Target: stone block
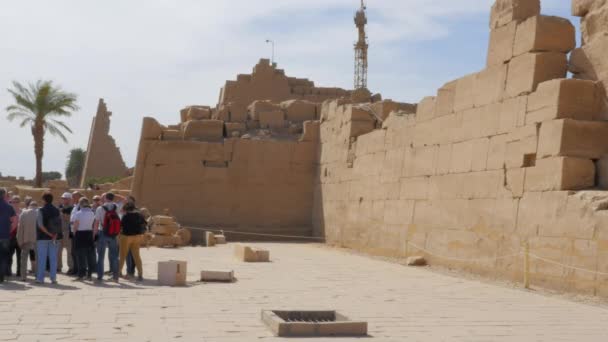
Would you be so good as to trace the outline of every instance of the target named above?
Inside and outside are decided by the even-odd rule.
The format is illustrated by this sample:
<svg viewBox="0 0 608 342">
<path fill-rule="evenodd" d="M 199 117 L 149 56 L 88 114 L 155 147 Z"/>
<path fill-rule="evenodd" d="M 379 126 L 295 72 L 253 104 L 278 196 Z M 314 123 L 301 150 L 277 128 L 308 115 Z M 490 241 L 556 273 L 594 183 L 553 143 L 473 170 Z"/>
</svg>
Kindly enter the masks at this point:
<svg viewBox="0 0 608 342">
<path fill-rule="evenodd" d="M 487 168 L 489 170 L 500 169 L 504 168 L 506 151 L 507 141 L 507 134 L 503 134 L 491 137 L 489 143 L 488 153 Z"/>
<path fill-rule="evenodd" d="M 438 149 L 437 164 L 436 162 L 437 168 L 435 174 L 440 175 L 449 173 L 450 171 L 452 156 L 452 151 L 453 147 L 452 144 L 447 144 L 443 145 L 440 145 Z"/>
<path fill-rule="evenodd" d="M 402 178 L 400 182 L 400 192 L 399 199 L 418 200 L 423 200 L 428 199 L 429 183 L 429 177 L 414 177 L 412 178 Z"/>
<path fill-rule="evenodd" d="M 593 3 L 597 0 L 572 0 L 572 15 L 575 16 L 582 17 L 586 15 L 591 10 Z"/>
<path fill-rule="evenodd" d="M 194 121 L 189 121 L 185 123 L 183 127 L 182 136 L 184 140 L 215 141 L 221 141 L 223 138 L 223 134 L 224 122 L 219 120 L 198 120 Z"/>
<path fill-rule="evenodd" d="M 470 74 L 459 79 L 455 81 L 456 83 L 454 94 L 454 98 L 453 111 L 457 112 L 471 108 L 474 106 L 474 87 L 477 76 L 477 74 Z"/>
<path fill-rule="evenodd" d="M 541 7 L 540 4 L 540 0 L 496 0 L 491 10 L 490 21 L 490 28 L 493 29 L 506 25 L 514 21 L 519 22 L 523 21 L 530 17 L 540 14 Z"/>
<path fill-rule="evenodd" d="M 446 115 L 453 113 L 454 111 L 455 92 L 457 84 L 457 81 L 451 81 L 442 86 L 437 92 L 437 96 L 435 102 L 435 117 Z"/>
<path fill-rule="evenodd" d="M 225 125 L 227 137 L 239 137 L 243 135 L 247 130 L 246 124 L 245 123 L 237 122 L 226 122 Z"/>
<path fill-rule="evenodd" d="M 568 19 L 558 17 L 539 15 L 530 18 L 518 25 L 514 47 L 514 55 L 517 56 L 529 52 L 556 52 L 567 53 L 576 47 L 575 33 L 575 29 Z"/>
<path fill-rule="evenodd" d="M 270 262 L 269 251 L 261 249 L 254 248 L 240 244 L 236 244 L 234 249 L 235 255 L 239 260 L 246 262 Z"/>
<path fill-rule="evenodd" d="M 526 124 L 556 119 L 569 118 L 581 120 L 593 120 L 600 114 L 602 98 L 600 89 L 598 89 L 597 83 L 593 81 L 574 79 L 555 79 L 539 84 L 537 91 L 529 95 L 527 109 L 526 120 Z"/>
<path fill-rule="evenodd" d="M 232 282 L 235 280 L 234 275 L 234 271 L 227 271 L 207 270 L 201 271 L 201 275 L 200 282 Z"/>
<path fill-rule="evenodd" d="M 501 65 L 512 59 L 513 55 L 513 49 L 517 28 L 517 22 L 513 21 L 501 27 L 491 30 L 487 58 L 487 66 Z"/>
<path fill-rule="evenodd" d="M 467 141 L 453 144 L 452 153 L 450 172 L 453 173 L 457 173 L 470 172 L 472 168 L 473 152 L 473 142 L 470 140 Z"/>
<path fill-rule="evenodd" d="M 605 156 L 601 158 L 596 162 L 596 171 L 598 183 L 598 187 L 603 190 L 608 190 L 608 156 Z"/>
<path fill-rule="evenodd" d="M 303 133 L 301 137 L 300 141 L 314 142 L 318 142 L 320 139 L 320 122 L 318 121 L 305 121 L 303 124 Z"/>
<path fill-rule="evenodd" d="M 592 42 L 597 38 L 602 37 L 606 37 L 607 30 L 606 25 L 608 22 L 608 6 L 605 5 L 605 0 L 597 0 L 592 9 L 581 21 L 581 31 L 583 39 L 582 40 L 584 44 Z M 603 6 L 601 4 L 603 1 Z"/>
<path fill-rule="evenodd" d="M 535 159 L 536 161 L 537 145 L 538 140 L 536 135 L 525 138 L 521 140 L 513 141 L 507 143 L 505 153 L 505 164 L 506 168 L 519 168 L 533 166 Z"/>
<path fill-rule="evenodd" d="M 172 260 L 170 261 L 162 262 L 158 262 L 158 281 L 161 286 L 186 286 L 187 268 L 187 261 L 176 261 Z"/>
<path fill-rule="evenodd" d="M 504 97 L 505 85 L 507 77 L 507 65 L 503 64 L 498 64 L 496 65 L 490 66 L 476 74 L 474 89 L 473 94 L 474 100 L 474 104 L 477 108 L 483 106 L 498 102 Z"/>
<path fill-rule="evenodd" d="M 375 128 L 375 123 L 372 121 L 351 121 L 350 124 L 349 137 L 357 137 L 361 135 L 366 134 L 373 131 Z"/>
<path fill-rule="evenodd" d="M 279 104 L 272 103 L 271 101 L 262 101 L 258 100 L 253 102 L 252 104 L 248 106 L 248 110 L 250 118 L 255 121 L 261 120 L 259 114 L 265 112 L 272 112 L 281 111 L 281 108 Z"/>
<path fill-rule="evenodd" d="M 206 106 L 190 106 L 185 109 L 186 111 L 185 119 L 181 121 L 184 122 L 192 120 L 200 120 L 211 119 L 211 116 L 212 112 L 210 107 Z"/>
<path fill-rule="evenodd" d="M 268 111 L 260 112 L 258 115 L 261 128 L 269 128 L 276 129 L 285 127 L 285 116 L 283 111 L 279 110 L 275 111 Z"/>
<path fill-rule="evenodd" d="M 429 120 L 435 117 L 436 97 L 424 97 L 420 102 L 417 107 L 416 116 L 416 121 L 420 122 Z"/>
<path fill-rule="evenodd" d="M 421 256 L 411 256 L 406 259 L 406 264 L 409 266 L 426 266 L 427 264 L 427 262 L 425 258 Z"/>
<path fill-rule="evenodd" d="M 287 121 L 302 122 L 310 120 L 317 120 L 317 115 L 316 111 L 318 106 L 312 102 L 301 100 L 290 100 L 281 103 L 280 106 L 283 110 Z"/>
<path fill-rule="evenodd" d="M 523 196 L 524 189 L 525 175 L 526 169 L 521 168 L 519 169 L 510 169 L 506 171 L 506 177 L 504 187 L 506 190 L 510 192 L 510 197 L 519 198 Z"/>
<path fill-rule="evenodd" d="M 551 158 L 540 159 L 536 161 L 536 166 L 526 169 L 525 184 L 525 191 L 548 191 L 571 190 L 580 190 L 593 187 L 595 180 L 595 166 L 593 162 L 588 159 L 565 157 L 555 157 Z"/>
<path fill-rule="evenodd" d="M 559 120 L 546 121 L 541 124 L 538 149 L 538 157 L 541 158 L 552 156 L 564 156 L 585 158 L 592 159 L 598 159 L 607 154 L 608 154 L 608 123 L 604 122 L 572 120 L 573 119 L 561 119 Z"/>
<path fill-rule="evenodd" d="M 174 217 L 170 216 L 158 215 L 156 215 L 152 217 L 152 221 L 154 224 L 163 225 L 171 225 L 175 224 L 175 220 Z"/>
<path fill-rule="evenodd" d="M 180 130 L 176 130 L 166 129 L 162 131 L 161 139 L 163 140 L 170 141 L 178 140 L 182 140 L 183 136 L 182 132 Z"/>
<path fill-rule="evenodd" d="M 519 126 L 523 126 L 525 124 L 527 101 L 528 103 L 528 96 L 520 96 L 514 98 L 506 99 L 501 105 L 499 117 L 499 125 L 498 132 L 499 134 L 508 133 L 514 130 Z"/>
<path fill-rule="evenodd" d="M 151 232 L 155 234 L 163 235 L 168 236 L 174 235 L 179 229 L 179 226 L 176 224 L 166 225 L 154 224 L 151 228 Z"/>
<path fill-rule="evenodd" d="M 541 53 L 527 53 L 514 58 L 509 63 L 505 95 L 507 97 L 515 97 L 524 94 L 528 94 L 536 90 L 538 84 L 549 80 L 566 77 L 567 67 L 567 58 L 565 54 L 557 52 L 543 52 Z"/>
<path fill-rule="evenodd" d="M 472 141 L 473 146 L 472 147 L 472 160 L 471 167 L 472 171 L 482 171 L 486 169 L 487 163 L 488 152 L 489 144 L 489 138 L 480 138 Z"/>
<path fill-rule="evenodd" d="M 205 232 L 205 242 L 207 247 L 212 247 L 216 245 L 216 241 L 214 233 L 210 232 Z"/>
<path fill-rule="evenodd" d="M 215 235 L 215 238 L 216 244 L 226 244 L 227 242 L 226 236 L 222 234 L 220 235 Z"/>
</svg>

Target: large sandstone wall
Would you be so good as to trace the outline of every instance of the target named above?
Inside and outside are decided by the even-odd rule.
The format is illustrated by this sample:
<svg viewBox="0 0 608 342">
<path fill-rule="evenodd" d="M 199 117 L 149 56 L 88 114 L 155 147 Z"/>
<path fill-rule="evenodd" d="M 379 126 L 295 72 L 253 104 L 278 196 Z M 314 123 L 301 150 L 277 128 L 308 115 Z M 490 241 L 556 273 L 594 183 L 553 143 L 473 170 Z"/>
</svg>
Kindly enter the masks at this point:
<svg viewBox="0 0 608 342">
<path fill-rule="evenodd" d="M 126 176 L 128 171 L 119 149 L 116 144 L 114 138 L 109 134 L 110 126 L 110 117 L 112 113 L 108 111 L 104 100 L 100 99 L 96 115 L 93 120 L 88 145 L 81 183 L 81 187 L 86 188 L 88 180 L 92 178 L 115 177 L 122 177 Z"/>
<path fill-rule="evenodd" d="M 315 87 L 315 83 L 307 79 L 291 77 L 286 76 L 284 70 L 278 69 L 266 59 L 261 59 L 254 68 L 252 74 L 239 74 L 236 81 L 227 81 L 220 93 L 216 116 L 221 120 L 233 122 L 244 122 L 247 117 L 247 107 L 257 100 L 267 100 L 278 103 L 283 101 L 299 99 L 319 103 L 325 100 L 351 95 L 349 91 L 338 88 Z"/>
<path fill-rule="evenodd" d="M 166 135 L 169 131 L 150 118 L 145 118 L 143 127 L 133 186 L 133 195 L 152 212 L 161 212 L 168 207 L 181 224 L 197 227 L 232 228 L 244 232 L 270 233 L 311 236 L 312 190 L 314 157 L 317 144 L 311 141 L 285 140 L 255 140 L 243 138 L 230 138 L 187 140 Z"/>
<path fill-rule="evenodd" d="M 500 0 L 493 6 L 487 68 L 447 83 L 432 97 L 426 97 L 419 104 L 415 115 L 392 113 L 379 130 L 370 112 L 359 106 L 336 101 L 324 103 L 321 116 L 319 160 L 314 193 L 313 224 L 317 235 L 326 237 L 328 243 L 357 249 L 376 254 L 395 256 L 425 255 L 430 262 L 495 277 L 522 280 L 524 243 L 528 243 L 533 254 L 559 264 L 531 258 L 531 284 L 608 296 L 608 277 L 593 272 L 608 272 L 608 193 L 597 190 L 596 161 L 608 153 L 608 123 L 601 122 L 602 88 L 594 81 L 566 79 L 567 53 L 575 47 L 574 27 L 565 19 L 541 16 L 539 1 Z M 567 265 L 593 271 L 583 271 L 563 266 Z"/>
</svg>

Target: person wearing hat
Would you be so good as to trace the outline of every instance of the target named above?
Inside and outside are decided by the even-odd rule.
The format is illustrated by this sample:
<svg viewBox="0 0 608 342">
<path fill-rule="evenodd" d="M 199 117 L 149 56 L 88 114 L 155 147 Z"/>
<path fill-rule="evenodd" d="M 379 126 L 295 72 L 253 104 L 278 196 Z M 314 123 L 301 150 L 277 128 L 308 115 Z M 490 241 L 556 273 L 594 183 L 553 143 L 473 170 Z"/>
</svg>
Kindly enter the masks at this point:
<svg viewBox="0 0 608 342">
<path fill-rule="evenodd" d="M 92 210 L 89 200 L 86 198 L 80 198 L 78 204 L 78 212 L 74 215 L 71 228 L 74 235 L 73 241 L 75 241 L 74 248 L 76 252 L 79 267 L 78 280 L 84 280 L 86 276 L 86 280 L 92 280 L 92 275 L 96 270 L 96 256 L 94 244 L 93 227 L 95 219 L 95 214 Z"/>
<path fill-rule="evenodd" d="M 58 272 L 62 272 L 63 266 L 63 250 L 65 249 L 67 253 L 67 262 L 68 268 L 67 275 L 75 275 L 74 270 L 74 264 L 72 254 L 72 246 L 70 238 L 69 240 L 70 230 L 70 219 L 73 208 L 72 201 L 72 193 L 66 192 L 61 197 L 61 203 L 59 207 L 61 215 L 62 228 L 61 232 L 57 238 L 58 244 L 58 253 L 57 262 Z"/>
</svg>

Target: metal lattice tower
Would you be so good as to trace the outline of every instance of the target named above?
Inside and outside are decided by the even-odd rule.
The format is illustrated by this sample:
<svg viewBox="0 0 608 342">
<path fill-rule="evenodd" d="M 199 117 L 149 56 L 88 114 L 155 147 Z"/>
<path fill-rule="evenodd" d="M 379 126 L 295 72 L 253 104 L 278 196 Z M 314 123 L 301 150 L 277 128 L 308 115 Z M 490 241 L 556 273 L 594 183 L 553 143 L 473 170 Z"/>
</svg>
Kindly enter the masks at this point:
<svg viewBox="0 0 608 342">
<path fill-rule="evenodd" d="M 368 42 L 365 27 L 367 23 L 366 11 L 366 7 L 363 0 L 361 0 L 361 8 L 356 13 L 354 20 L 358 30 L 358 40 L 355 46 L 355 66 L 354 89 L 367 89 L 368 59 Z"/>
</svg>

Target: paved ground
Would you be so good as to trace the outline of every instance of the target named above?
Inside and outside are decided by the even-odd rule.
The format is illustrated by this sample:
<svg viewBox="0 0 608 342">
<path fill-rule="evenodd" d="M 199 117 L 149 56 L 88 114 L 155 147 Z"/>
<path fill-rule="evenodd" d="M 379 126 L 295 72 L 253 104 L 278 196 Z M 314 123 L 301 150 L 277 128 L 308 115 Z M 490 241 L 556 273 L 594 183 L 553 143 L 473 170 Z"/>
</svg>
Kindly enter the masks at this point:
<svg viewBox="0 0 608 342">
<path fill-rule="evenodd" d="M 233 259 L 231 245 L 208 248 L 186 248 L 181 250 L 153 249 L 144 251 L 146 278 L 154 279 L 156 275 L 156 261 L 174 258 L 188 260 L 190 286 L 185 288 L 158 287 L 152 279 L 141 284 L 125 281 L 119 285 L 111 284 L 96 285 L 74 282 L 68 277 L 60 277 L 60 285 L 55 287 L 16 283 L 0 286 L 0 340 L 34 341 L 61 340 L 198 341 L 284 341 L 271 335 L 259 319 L 261 309 L 337 309 L 354 319 L 368 321 L 370 337 L 361 340 L 391 341 L 608 341 L 608 308 L 588 305 L 447 276 L 313 245 L 295 244 L 261 244 L 270 249 L 273 262 L 262 264 L 244 264 Z M 202 268 L 235 270 L 239 282 L 229 284 L 203 284 L 195 282 Z M 332 339 L 314 339 L 314 341 L 353 341 L 357 339 L 336 338 Z"/>
</svg>

